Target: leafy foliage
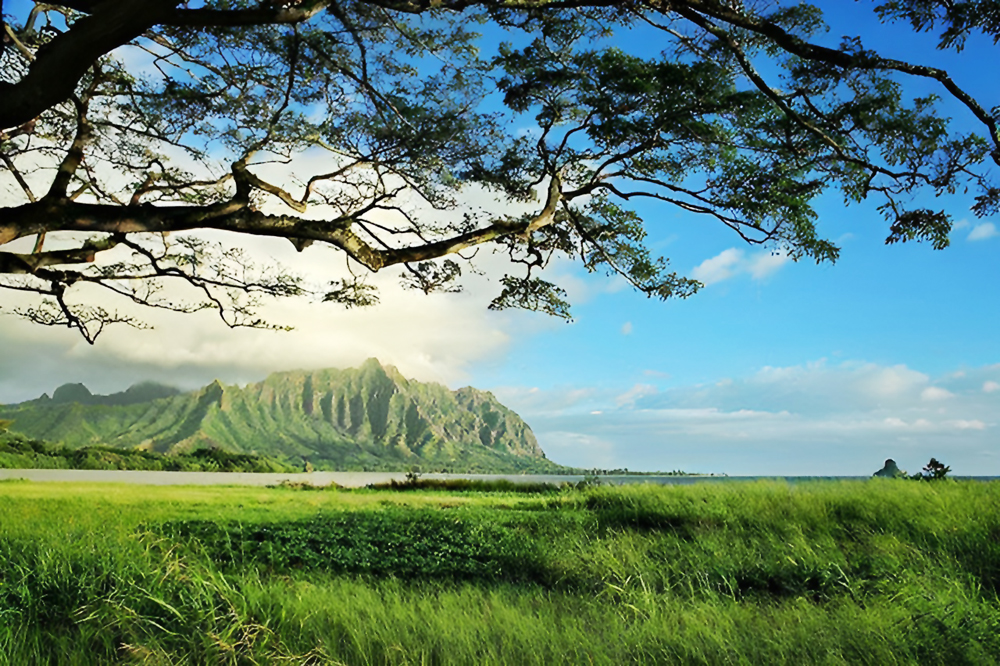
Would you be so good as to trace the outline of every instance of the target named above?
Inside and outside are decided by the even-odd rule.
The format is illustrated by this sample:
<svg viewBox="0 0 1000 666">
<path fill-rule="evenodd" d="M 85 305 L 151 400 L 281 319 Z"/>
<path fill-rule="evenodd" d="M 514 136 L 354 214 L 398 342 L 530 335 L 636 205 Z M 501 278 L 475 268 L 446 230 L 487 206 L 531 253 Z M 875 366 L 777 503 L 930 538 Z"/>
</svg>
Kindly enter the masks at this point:
<svg viewBox="0 0 1000 666">
<path fill-rule="evenodd" d="M 934 481 L 945 479 L 951 468 L 938 461 L 936 458 L 931 458 L 929 462 L 923 469 L 921 473 L 912 476 L 912 478 L 919 480 Z"/>
<path fill-rule="evenodd" d="M 917 31 L 934 31 L 940 23 L 944 28 L 940 36 L 940 48 L 953 48 L 960 51 L 964 46 L 965 40 L 971 32 L 978 31 L 993 37 L 994 44 L 1000 41 L 1000 3 L 995 0 L 965 0 L 957 2 L 929 2 L 925 0 L 893 0 L 877 6 L 877 11 L 882 18 L 907 21 Z"/>
<path fill-rule="evenodd" d="M 379 300 L 375 287 L 356 280 L 348 280 L 344 279 L 330 283 L 331 290 L 324 295 L 323 300 L 327 302 L 338 302 L 348 308 L 357 307 L 365 307 L 377 304 Z"/>
<path fill-rule="evenodd" d="M 459 290 L 462 273 L 476 272 L 477 247 L 506 253 L 516 271 L 505 271 L 492 309 L 527 308 L 570 319 L 565 293 L 541 272 L 558 255 L 619 276 L 652 298 L 688 297 L 700 287 L 653 253 L 645 239 L 673 210 L 723 224 L 744 240 L 798 258 L 833 263 L 840 249 L 824 237 L 814 204 L 823 194 L 838 193 L 847 204 L 875 200 L 889 230 L 885 242 L 925 241 L 942 250 L 953 222 L 948 211 L 926 208 L 930 197 L 971 190 L 976 216 L 995 214 L 1000 143 L 996 115 L 942 69 L 888 58 L 866 46 L 863 35 L 827 43 L 821 10 L 805 4 L 707 2 L 690 0 L 645 5 L 599 2 L 498 4 L 489 0 L 445 0 L 429 4 L 390 0 L 314 0 L 290 3 L 71 1 L 7 7 L 0 77 L 0 180 L 21 198 L 0 208 L 0 246 L 34 236 L 33 252 L 0 251 L 0 286 L 30 299 L 13 311 L 41 325 L 73 327 L 92 343 L 109 324 L 145 325 L 129 308 L 135 304 L 187 313 L 216 308 L 228 326 L 281 328 L 256 314 L 264 298 L 299 296 L 355 308 L 379 302 L 362 274 L 399 267 L 403 285 L 426 292 Z M 997 1 L 883 0 L 873 9 L 882 19 L 937 33 L 941 49 L 961 49 L 969 34 L 1000 35 Z M 210 244 L 204 231 L 223 231 L 291 242 L 298 251 L 337 250 L 347 258 L 349 277 L 329 275 L 312 284 L 285 267 L 255 261 L 232 242 Z M 958 123 L 940 114 L 944 98 L 965 115 Z M 640 200 L 661 205 L 644 220 L 637 213 Z M 934 93 L 914 95 L 913 81 L 933 83 Z"/>
<path fill-rule="evenodd" d="M 511 308 L 523 308 L 542 311 L 547 314 L 565 319 L 570 319 L 569 304 L 565 299 L 566 291 L 548 281 L 538 278 L 523 278 L 507 275 L 500 280 L 504 287 L 500 295 L 491 302 L 489 308 L 493 310 L 503 310 Z"/>
</svg>

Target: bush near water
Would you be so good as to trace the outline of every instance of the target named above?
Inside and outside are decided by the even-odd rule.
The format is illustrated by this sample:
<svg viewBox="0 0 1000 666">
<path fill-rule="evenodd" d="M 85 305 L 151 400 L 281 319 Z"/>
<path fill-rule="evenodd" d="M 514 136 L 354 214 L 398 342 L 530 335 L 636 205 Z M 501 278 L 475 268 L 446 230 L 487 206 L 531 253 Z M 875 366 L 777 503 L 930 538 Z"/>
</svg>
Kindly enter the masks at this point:
<svg viewBox="0 0 1000 666">
<path fill-rule="evenodd" d="M 356 664 L 749 663 L 991 664 L 1000 656 L 1000 484 L 975 482 L 903 483 L 879 480 L 788 484 L 778 482 L 574 488 L 553 493 L 339 490 L 309 493 L 287 488 L 139 487 L 104 484 L 0 483 L 0 664 Z"/>
</svg>

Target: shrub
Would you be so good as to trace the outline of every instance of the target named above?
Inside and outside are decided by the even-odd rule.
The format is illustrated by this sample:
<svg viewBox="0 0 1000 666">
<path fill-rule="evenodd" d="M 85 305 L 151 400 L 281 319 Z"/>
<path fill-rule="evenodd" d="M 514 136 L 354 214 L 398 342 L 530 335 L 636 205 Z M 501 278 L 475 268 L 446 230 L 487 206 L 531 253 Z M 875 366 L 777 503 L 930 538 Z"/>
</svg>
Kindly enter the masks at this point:
<svg viewBox="0 0 1000 666">
<path fill-rule="evenodd" d="M 938 461 L 937 459 L 932 457 L 927 465 L 923 468 L 922 473 L 915 474 L 911 478 L 917 480 L 935 481 L 945 479 L 951 468 Z"/>
</svg>

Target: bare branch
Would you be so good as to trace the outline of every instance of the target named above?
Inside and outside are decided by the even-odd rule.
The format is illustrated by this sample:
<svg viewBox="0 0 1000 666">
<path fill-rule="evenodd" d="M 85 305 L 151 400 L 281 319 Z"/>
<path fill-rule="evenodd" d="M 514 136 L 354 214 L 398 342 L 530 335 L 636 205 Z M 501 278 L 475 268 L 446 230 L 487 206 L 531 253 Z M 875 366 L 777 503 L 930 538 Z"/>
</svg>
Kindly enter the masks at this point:
<svg viewBox="0 0 1000 666">
<path fill-rule="evenodd" d="M 37 274 L 38 269 L 51 266 L 86 263 L 93 263 L 98 253 L 112 248 L 120 242 L 110 236 L 103 240 L 90 242 L 81 247 L 76 249 L 41 252 L 37 252 L 30 254 L 19 254 L 8 252 L 0 252 L 0 273 L 11 274 Z"/>
<path fill-rule="evenodd" d="M 0 152 L 0 159 L 11 173 L 22 190 L 28 198 L 31 203 L 37 202 L 37 199 L 33 192 L 21 173 L 17 168 L 13 161 L 4 153 Z"/>
</svg>

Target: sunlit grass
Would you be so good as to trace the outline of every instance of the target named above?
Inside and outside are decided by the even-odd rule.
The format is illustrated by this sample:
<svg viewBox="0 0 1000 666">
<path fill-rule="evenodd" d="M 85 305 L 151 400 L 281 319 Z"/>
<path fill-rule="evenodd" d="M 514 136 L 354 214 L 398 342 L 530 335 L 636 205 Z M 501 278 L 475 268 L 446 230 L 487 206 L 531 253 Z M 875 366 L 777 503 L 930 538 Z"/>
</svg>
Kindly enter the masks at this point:
<svg viewBox="0 0 1000 666">
<path fill-rule="evenodd" d="M 995 664 L 1000 654 L 1000 483 L 873 481 L 788 484 L 773 482 L 596 488 L 548 494 L 354 491 L 36 483 L 0 483 L 0 664 L 191 663 L 328 663 L 367 664 L 480 663 L 754 663 Z"/>
</svg>

